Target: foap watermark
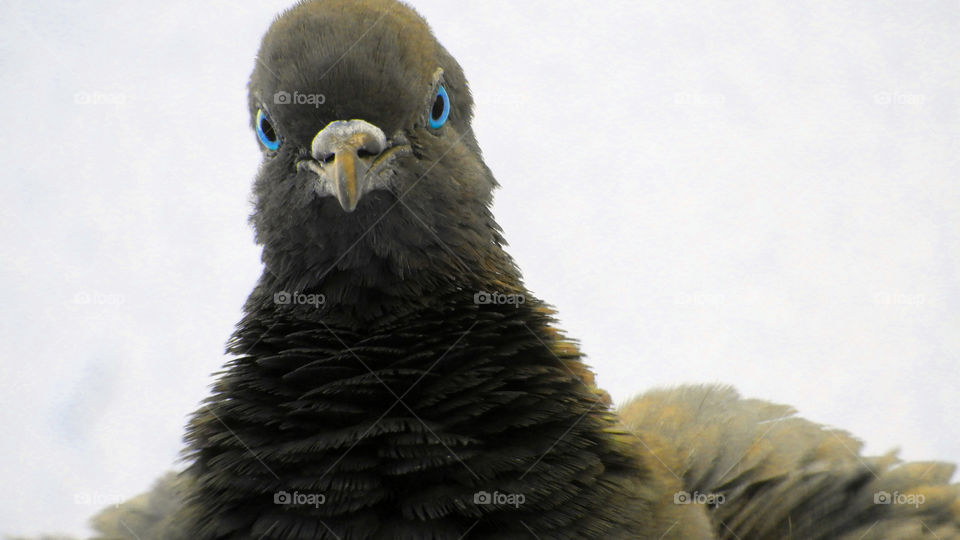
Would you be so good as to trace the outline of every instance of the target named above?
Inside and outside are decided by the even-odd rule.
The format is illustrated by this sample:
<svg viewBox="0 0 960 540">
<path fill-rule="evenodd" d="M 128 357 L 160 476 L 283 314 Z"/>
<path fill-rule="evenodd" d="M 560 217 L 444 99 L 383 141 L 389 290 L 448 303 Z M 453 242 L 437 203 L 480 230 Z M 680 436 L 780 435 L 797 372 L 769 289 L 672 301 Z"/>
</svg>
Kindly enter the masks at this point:
<svg viewBox="0 0 960 540">
<path fill-rule="evenodd" d="M 326 100 L 324 94 L 306 94 L 295 91 L 292 93 L 281 90 L 274 94 L 273 99 L 275 104 L 280 105 L 287 105 L 291 104 L 300 105 L 312 105 L 316 108 L 324 104 Z"/>
<path fill-rule="evenodd" d="M 116 493 L 86 492 L 74 492 L 74 504 L 78 505 L 99 507 L 110 506 L 116 507 L 123 503 L 124 499 L 120 494 Z"/>
<path fill-rule="evenodd" d="M 122 92 L 85 91 L 81 91 L 74 94 L 73 99 L 74 103 L 78 105 L 112 105 L 117 106 L 126 104 L 128 100 L 126 94 Z"/>
<path fill-rule="evenodd" d="M 286 491 L 279 491 L 274 493 L 274 504 L 281 505 L 308 505 L 318 507 L 324 504 L 326 499 L 325 494 L 321 493 L 303 493 L 296 491 L 291 493 Z"/>
<path fill-rule="evenodd" d="M 674 504 L 701 504 L 708 505 L 713 507 L 721 505 L 725 502 L 725 496 L 721 493 L 702 493 L 697 491 L 691 492 L 683 491 L 674 492 Z"/>
<path fill-rule="evenodd" d="M 119 306 L 125 302 L 125 296 L 115 293 L 106 293 L 98 291 L 78 291 L 73 297 L 73 303 L 79 305 L 94 305 Z"/>
<path fill-rule="evenodd" d="M 483 491 L 479 491 L 474 494 L 474 504 L 481 505 L 509 505 L 517 508 L 525 503 L 525 495 L 521 493 L 502 493 L 498 491 L 491 492 Z"/>
<path fill-rule="evenodd" d="M 474 303 L 477 305 L 511 305 L 518 307 L 525 303 L 525 296 L 521 294 L 507 294 L 496 292 L 491 292 L 481 291 L 474 294 Z"/>
<path fill-rule="evenodd" d="M 727 303 L 726 295 L 718 293 L 687 293 L 683 292 L 675 295 L 673 299 L 675 305 L 692 306 L 719 306 Z"/>
<path fill-rule="evenodd" d="M 925 303 L 925 298 L 923 294 L 914 294 L 895 292 L 882 292 L 874 294 L 874 303 L 877 305 L 889 305 L 918 306 Z"/>
<path fill-rule="evenodd" d="M 673 104 L 680 106 L 721 106 L 725 104 L 726 98 L 725 94 L 715 93 L 707 93 L 688 91 L 673 93 Z"/>
<path fill-rule="evenodd" d="M 325 303 L 325 295 L 321 294 L 294 292 L 280 291 L 274 294 L 273 300 L 276 305 L 310 305 L 317 309 Z"/>
<path fill-rule="evenodd" d="M 926 95 L 922 94 L 895 92 L 885 92 L 878 92 L 874 94 L 874 102 L 878 105 L 884 106 L 895 105 L 904 105 L 921 108 L 926 102 Z"/>
<path fill-rule="evenodd" d="M 874 503 L 883 505 L 900 504 L 912 505 L 916 508 L 925 503 L 925 496 L 922 494 L 907 494 L 896 491 L 892 493 L 885 491 L 879 491 L 874 493 Z"/>
</svg>

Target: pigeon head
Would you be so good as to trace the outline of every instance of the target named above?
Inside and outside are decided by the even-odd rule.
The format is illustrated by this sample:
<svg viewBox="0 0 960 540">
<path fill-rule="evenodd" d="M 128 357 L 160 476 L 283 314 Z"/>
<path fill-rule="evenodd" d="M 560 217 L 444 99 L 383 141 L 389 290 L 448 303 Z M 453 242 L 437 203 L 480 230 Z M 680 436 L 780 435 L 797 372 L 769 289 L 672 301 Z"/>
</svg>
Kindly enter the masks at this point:
<svg viewBox="0 0 960 540">
<path fill-rule="evenodd" d="M 461 67 L 434 37 L 425 21 L 412 8 L 393 0 L 319 0 L 301 2 L 278 17 L 264 36 L 249 86 L 249 111 L 263 159 L 254 187 L 255 210 L 252 219 L 266 268 L 286 288 L 327 288 L 335 296 L 348 295 L 351 289 L 378 287 L 396 290 L 403 278 L 453 275 L 484 263 L 503 242 L 489 209 L 495 180 L 483 162 L 471 128 L 472 100 Z"/>
</svg>

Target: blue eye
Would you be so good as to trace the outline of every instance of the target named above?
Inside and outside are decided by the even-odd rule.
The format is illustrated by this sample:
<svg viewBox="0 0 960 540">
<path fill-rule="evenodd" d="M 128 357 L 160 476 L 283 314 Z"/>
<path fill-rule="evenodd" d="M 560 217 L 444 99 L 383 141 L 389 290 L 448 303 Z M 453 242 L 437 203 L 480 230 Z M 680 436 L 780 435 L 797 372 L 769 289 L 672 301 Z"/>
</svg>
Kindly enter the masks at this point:
<svg viewBox="0 0 960 540">
<path fill-rule="evenodd" d="M 437 129 L 444 125 L 448 118 L 450 113 L 450 99 L 444 87 L 441 84 L 438 88 L 434 102 L 432 106 L 429 122 L 429 126 L 434 129 Z"/>
<path fill-rule="evenodd" d="M 261 108 L 257 111 L 256 124 L 256 132 L 262 144 L 269 150 L 277 150 L 280 144 L 279 138 L 274 129 L 274 128 L 267 115 Z"/>
</svg>

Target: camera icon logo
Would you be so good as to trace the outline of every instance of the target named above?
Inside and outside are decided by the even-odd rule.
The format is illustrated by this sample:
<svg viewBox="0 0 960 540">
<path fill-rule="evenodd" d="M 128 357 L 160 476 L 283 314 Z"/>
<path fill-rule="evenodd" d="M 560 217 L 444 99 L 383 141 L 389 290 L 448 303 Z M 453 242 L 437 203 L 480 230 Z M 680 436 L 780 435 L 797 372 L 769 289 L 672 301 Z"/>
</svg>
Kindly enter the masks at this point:
<svg viewBox="0 0 960 540">
<path fill-rule="evenodd" d="M 689 493 L 685 491 L 679 491 L 674 494 L 673 500 L 674 498 L 674 504 L 691 504 L 691 497 Z"/>
<path fill-rule="evenodd" d="M 474 294 L 474 303 L 477 305 L 484 305 L 491 304 L 493 300 L 491 294 L 487 292 L 481 291 Z"/>
<path fill-rule="evenodd" d="M 292 299 L 292 295 L 286 291 L 281 291 L 274 294 L 274 303 L 278 305 L 289 305 Z"/>
<path fill-rule="evenodd" d="M 483 491 L 479 491 L 474 494 L 474 504 L 486 505 L 491 503 L 491 496 L 489 492 Z"/>
<path fill-rule="evenodd" d="M 892 498 L 890 493 L 885 491 L 879 491 L 874 494 L 874 504 L 891 504 Z"/>
<path fill-rule="evenodd" d="M 292 102 L 290 93 L 282 90 L 275 92 L 274 97 L 274 103 L 280 105 L 289 104 Z"/>
<path fill-rule="evenodd" d="M 285 491 L 280 491 L 275 493 L 274 494 L 274 504 L 279 504 L 286 505 L 292 503 L 292 498 L 291 494 Z"/>
</svg>

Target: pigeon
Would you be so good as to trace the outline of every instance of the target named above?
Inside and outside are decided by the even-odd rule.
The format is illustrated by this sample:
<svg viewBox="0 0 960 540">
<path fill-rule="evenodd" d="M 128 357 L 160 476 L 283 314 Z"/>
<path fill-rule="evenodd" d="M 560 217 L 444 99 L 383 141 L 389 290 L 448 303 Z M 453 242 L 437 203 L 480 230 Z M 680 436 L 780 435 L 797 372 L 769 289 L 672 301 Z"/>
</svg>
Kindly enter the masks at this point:
<svg viewBox="0 0 960 540">
<path fill-rule="evenodd" d="M 226 348 L 231 357 L 185 432 L 185 471 L 164 476 L 151 491 L 95 517 L 98 538 L 229 540 L 240 539 L 823 539 L 960 538 L 960 486 L 950 483 L 954 467 L 944 463 L 901 463 L 895 455 L 861 456 L 861 443 L 848 433 L 803 420 L 789 407 L 741 397 L 730 387 L 710 385 L 651 390 L 617 409 L 597 384 L 576 343 L 558 328 L 554 309 L 528 291 L 490 209 L 496 182 L 471 128 L 473 101 L 462 69 L 412 8 L 395 0 L 304 0 L 278 16 L 264 36 L 249 84 L 249 115 L 263 159 L 254 182 L 251 223 L 262 250 L 263 273 L 244 306 L 244 314 Z"/>
</svg>

